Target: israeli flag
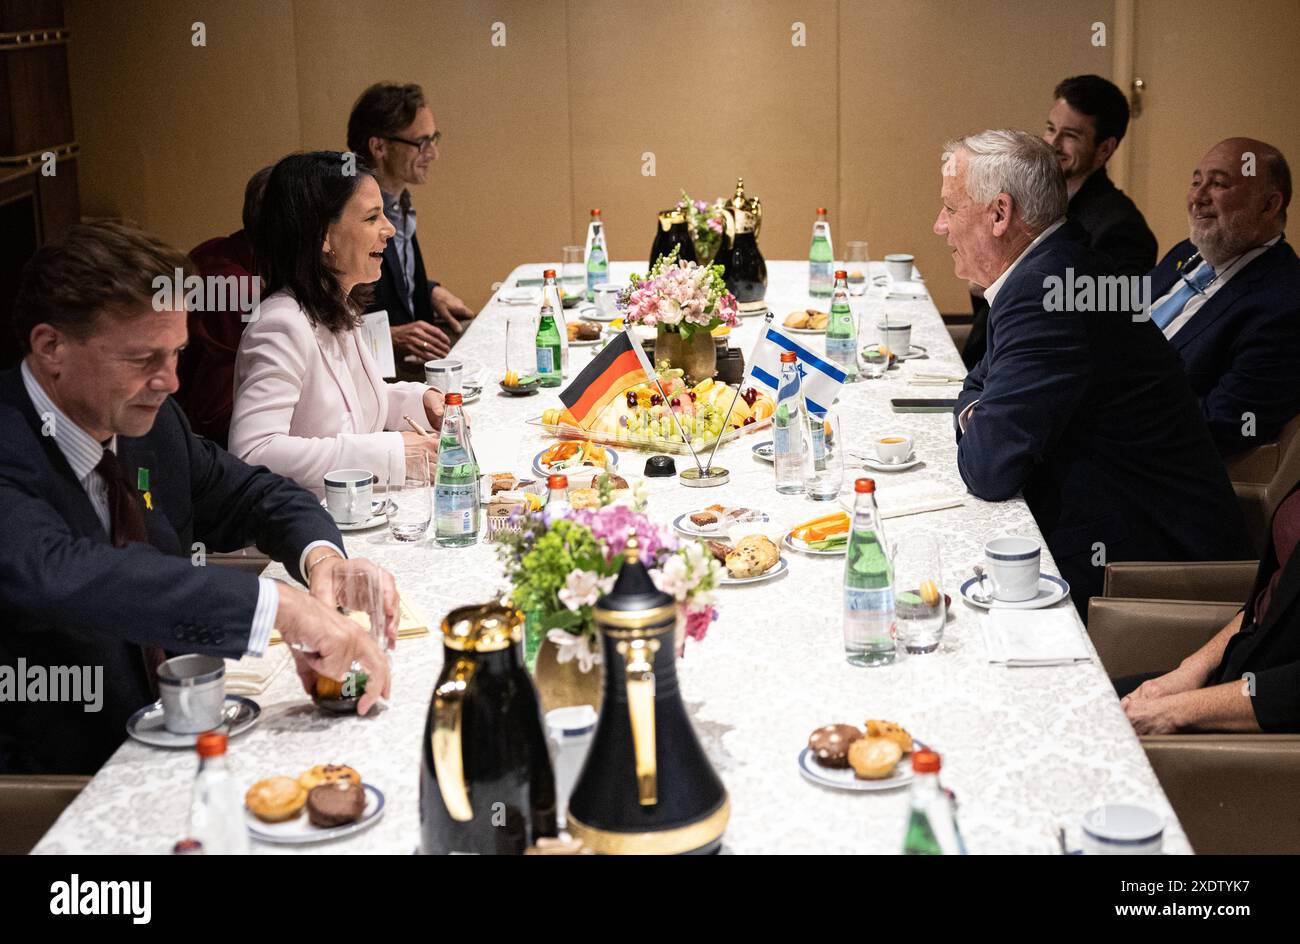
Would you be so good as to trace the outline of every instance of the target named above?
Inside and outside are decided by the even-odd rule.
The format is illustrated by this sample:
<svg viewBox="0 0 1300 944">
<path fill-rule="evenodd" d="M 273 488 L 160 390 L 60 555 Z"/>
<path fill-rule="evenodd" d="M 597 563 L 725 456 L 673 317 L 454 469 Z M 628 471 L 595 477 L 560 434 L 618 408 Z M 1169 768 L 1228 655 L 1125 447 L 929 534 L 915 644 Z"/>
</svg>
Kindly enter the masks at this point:
<svg viewBox="0 0 1300 944">
<path fill-rule="evenodd" d="M 834 402 L 846 378 L 845 372 L 833 363 L 813 353 L 769 325 L 752 352 L 746 374 L 756 386 L 766 387 L 775 396 L 778 392 L 779 379 L 781 373 L 780 356 L 783 351 L 793 351 L 797 357 L 796 367 L 799 371 L 805 403 L 812 414 L 823 414 Z"/>
</svg>

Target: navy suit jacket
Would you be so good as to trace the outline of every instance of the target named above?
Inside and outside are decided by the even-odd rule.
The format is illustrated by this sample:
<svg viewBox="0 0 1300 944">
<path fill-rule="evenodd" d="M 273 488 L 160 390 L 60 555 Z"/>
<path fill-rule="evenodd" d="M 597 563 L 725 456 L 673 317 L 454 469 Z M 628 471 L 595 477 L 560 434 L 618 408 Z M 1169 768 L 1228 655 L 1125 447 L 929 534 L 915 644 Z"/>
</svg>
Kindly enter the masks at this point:
<svg viewBox="0 0 1300 944">
<path fill-rule="evenodd" d="M 1300 412 L 1300 261 L 1284 237 L 1230 278 L 1169 340 L 1181 356 L 1190 382 L 1220 453 L 1227 457 L 1276 439 L 1283 426 Z M 1174 247 L 1150 274 L 1152 303 L 1171 289 L 1179 278 L 1177 267 L 1197 250 L 1188 240 Z M 1253 435 L 1243 435 L 1247 413 L 1255 415 Z"/>
<path fill-rule="evenodd" d="M 1088 598 L 1101 590 L 1105 562 L 1121 560 L 1230 560 L 1251 558 L 1241 510 L 1176 356 L 1151 320 L 1134 321 L 1131 312 L 1046 311 L 1045 280 L 1073 268 L 1075 277 L 1107 275 L 1110 265 L 1086 245 L 1083 229 L 1069 221 L 1022 259 L 1002 286 L 990 311 L 988 351 L 966 380 L 956 408 L 957 416 L 974 400 L 980 400 L 962 435 L 959 430 L 958 467 L 971 493 L 990 502 L 1009 499 L 1021 490 L 1082 613 Z"/>
<path fill-rule="evenodd" d="M 381 276 L 379 282 L 375 283 L 373 301 L 367 308 L 367 312 L 387 310 L 390 325 L 402 325 L 421 320 L 433 323 L 437 318 L 431 302 L 431 291 L 438 283 L 427 278 L 418 238 L 413 235 L 412 244 L 414 259 L 414 290 L 411 306 L 407 302 L 407 281 L 398 257 L 396 242 L 390 239 L 385 247 L 381 265 Z"/>
<path fill-rule="evenodd" d="M 179 406 L 169 397 L 147 436 L 117 438 L 117 454 L 129 481 L 136 482 L 138 468 L 148 468 L 153 509 L 145 511 L 149 542 L 114 548 L 90 501 L 52 436 L 46 436 L 17 369 L 0 372 L 0 605 L 0 666 L 82 666 L 103 667 L 102 710 L 87 713 L 82 703 L 0 701 L 0 773 L 94 773 L 123 740 L 128 716 L 152 700 L 141 646 L 235 658 L 245 653 L 259 588 L 255 575 L 227 568 L 193 565 L 193 542 L 202 542 L 208 552 L 233 551 L 253 543 L 297 576 L 301 551 L 314 540 L 329 540 L 342 547 L 341 536 L 328 514 L 308 491 L 262 467 L 248 466 L 207 440 L 193 435 Z"/>
</svg>

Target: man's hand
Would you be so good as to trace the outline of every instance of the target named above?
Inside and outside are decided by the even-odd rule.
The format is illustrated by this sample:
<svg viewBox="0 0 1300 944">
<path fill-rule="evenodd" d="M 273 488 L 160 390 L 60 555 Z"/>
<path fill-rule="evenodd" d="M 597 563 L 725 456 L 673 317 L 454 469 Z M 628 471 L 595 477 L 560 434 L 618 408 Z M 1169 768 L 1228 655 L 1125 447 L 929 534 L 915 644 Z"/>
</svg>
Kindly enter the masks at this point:
<svg viewBox="0 0 1300 944">
<path fill-rule="evenodd" d="M 469 320 L 476 315 L 464 302 L 441 285 L 433 287 L 431 294 L 431 301 L 437 315 L 457 334 L 463 333 L 464 328 L 459 319 Z"/>
<path fill-rule="evenodd" d="M 346 559 L 332 555 L 321 560 L 311 568 L 309 592 L 314 597 L 327 605 L 366 612 L 372 623 L 382 622 L 389 651 L 395 648 L 400 617 L 400 601 L 394 578 L 390 573 L 369 560 L 361 558 Z"/>
<path fill-rule="evenodd" d="M 415 356 L 422 361 L 427 359 L 445 357 L 451 350 L 452 342 L 445 332 L 425 321 L 416 320 L 407 324 L 391 326 L 390 331 L 395 351 Z"/>
<path fill-rule="evenodd" d="M 389 697 L 391 684 L 388 660 L 365 628 L 339 613 L 337 609 L 286 583 L 279 588 L 279 604 L 274 622 L 286 643 L 302 650 L 293 652 L 297 670 L 306 690 L 311 693 L 317 675 L 341 681 L 357 663 L 369 676 L 365 691 L 358 704 L 358 714 L 364 715 L 382 698 Z"/>
<path fill-rule="evenodd" d="M 1137 735 L 1156 735 L 1176 733 L 1184 726 L 1182 708 L 1187 697 L 1186 693 L 1165 696 L 1147 697 L 1141 699 L 1127 698 L 1123 701 L 1124 710 Z"/>
<path fill-rule="evenodd" d="M 1177 669 L 1153 679 L 1146 681 L 1122 700 L 1121 705 L 1126 707 L 1129 700 L 1153 699 L 1166 697 L 1197 689 L 1203 686 L 1207 676 L 1198 668 L 1190 666 L 1185 663 Z"/>
</svg>

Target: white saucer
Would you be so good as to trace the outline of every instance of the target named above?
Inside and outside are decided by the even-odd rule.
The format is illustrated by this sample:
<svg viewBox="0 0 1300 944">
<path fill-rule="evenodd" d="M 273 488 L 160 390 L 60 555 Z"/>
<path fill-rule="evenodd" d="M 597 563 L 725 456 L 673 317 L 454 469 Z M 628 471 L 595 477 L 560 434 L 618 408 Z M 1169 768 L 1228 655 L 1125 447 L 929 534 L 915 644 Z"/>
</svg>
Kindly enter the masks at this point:
<svg viewBox="0 0 1300 944">
<path fill-rule="evenodd" d="M 335 521 L 336 527 L 342 532 L 361 531 L 387 524 L 388 515 L 395 511 L 395 506 L 391 500 L 386 502 L 380 499 L 373 499 L 372 504 L 372 516 L 364 522 L 345 524 Z M 326 500 L 321 500 L 322 507 L 327 507 Z"/>
<path fill-rule="evenodd" d="M 922 462 L 914 451 L 906 461 L 891 463 L 865 457 L 859 459 L 864 466 L 875 471 L 886 472 L 896 472 L 911 469 Z"/>
<path fill-rule="evenodd" d="M 896 354 L 896 360 L 901 361 L 929 356 L 926 348 L 922 346 L 914 344 L 909 344 L 907 353 Z"/>
<path fill-rule="evenodd" d="M 994 600 L 993 604 L 1000 609 L 1037 609 L 1052 606 L 1066 597 L 1069 593 L 1069 584 L 1061 578 L 1040 573 L 1038 595 L 1032 599 L 1019 602 L 1006 602 Z M 963 599 L 971 605 L 983 609 L 990 609 L 991 604 L 977 599 L 971 594 L 979 579 L 972 576 L 962 584 L 959 592 Z M 991 590 L 991 577 L 984 584 Z"/>
<path fill-rule="evenodd" d="M 673 520 L 672 525 L 679 533 L 692 537 L 709 538 L 725 538 L 727 533 L 727 528 L 737 524 L 763 523 L 771 520 L 768 514 L 752 510 L 754 517 L 741 520 L 725 517 L 711 527 L 704 527 L 694 524 L 690 519 L 691 512 L 683 513 Z"/>
<path fill-rule="evenodd" d="M 619 316 L 617 313 L 613 314 L 607 314 L 592 306 L 588 309 L 579 309 L 579 317 L 584 320 L 600 323 L 608 323 L 616 320 Z"/>
<path fill-rule="evenodd" d="M 817 763 L 810 748 L 804 747 L 798 757 L 799 772 L 808 780 L 819 785 L 833 789 L 851 792 L 875 792 L 895 789 L 909 784 L 913 778 L 910 756 L 905 754 L 889 777 L 877 780 L 866 780 L 858 778 L 851 767 L 840 769 L 824 767 Z"/>
<path fill-rule="evenodd" d="M 305 807 L 295 818 L 277 823 L 267 823 L 257 818 L 245 807 L 245 821 L 250 837 L 259 841 L 272 844 L 297 845 L 321 842 L 355 834 L 372 826 L 381 818 L 385 807 L 385 799 L 383 793 L 371 784 L 363 783 L 366 801 L 362 816 L 355 822 L 328 828 L 314 826 L 309 822 Z"/>
<path fill-rule="evenodd" d="M 770 464 L 774 462 L 774 441 L 768 440 L 754 445 L 751 450 L 752 455 L 757 459 Z"/>
<path fill-rule="evenodd" d="M 763 573 L 752 577 L 738 578 L 727 575 L 720 580 L 720 586 L 739 586 L 764 582 L 775 578 L 785 573 L 788 569 L 788 563 L 784 557 L 780 557 L 777 563 Z"/>
<path fill-rule="evenodd" d="M 132 738 L 155 747 L 172 748 L 194 748 L 199 734 L 181 734 L 168 731 L 164 726 L 162 702 L 157 701 L 138 710 L 129 718 L 126 726 L 127 732 Z M 246 696 L 226 694 L 222 725 L 228 737 L 235 737 L 251 728 L 260 717 L 261 709 L 259 704 Z"/>
<path fill-rule="evenodd" d="M 783 326 L 781 330 L 794 334 L 815 335 L 824 335 L 828 332 L 826 328 L 814 329 L 816 328 L 796 328 L 787 326 Z"/>
<path fill-rule="evenodd" d="M 594 339 L 584 340 L 572 340 L 568 342 L 570 347 L 591 347 L 603 343 L 607 340 L 603 336 Z"/>
</svg>

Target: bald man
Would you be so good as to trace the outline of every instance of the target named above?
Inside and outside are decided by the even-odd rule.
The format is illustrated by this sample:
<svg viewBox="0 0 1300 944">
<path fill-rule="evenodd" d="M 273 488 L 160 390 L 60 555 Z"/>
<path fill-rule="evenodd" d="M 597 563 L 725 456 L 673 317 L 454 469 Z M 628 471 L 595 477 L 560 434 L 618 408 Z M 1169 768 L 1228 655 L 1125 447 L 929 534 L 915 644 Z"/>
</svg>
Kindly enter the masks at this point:
<svg viewBox="0 0 1300 944">
<path fill-rule="evenodd" d="M 1283 234 L 1293 186 L 1287 161 L 1275 147 L 1251 138 L 1229 138 L 1215 145 L 1194 169 L 1186 200 L 1191 238 L 1175 246 L 1151 273 L 1151 317 L 1180 354 L 1220 454 L 1226 458 L 1275 439 L 1283 426 L 1300 412 L 1300 262 Z"/>
</svg>

